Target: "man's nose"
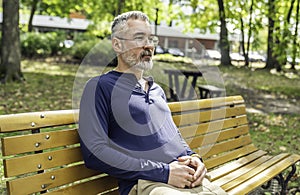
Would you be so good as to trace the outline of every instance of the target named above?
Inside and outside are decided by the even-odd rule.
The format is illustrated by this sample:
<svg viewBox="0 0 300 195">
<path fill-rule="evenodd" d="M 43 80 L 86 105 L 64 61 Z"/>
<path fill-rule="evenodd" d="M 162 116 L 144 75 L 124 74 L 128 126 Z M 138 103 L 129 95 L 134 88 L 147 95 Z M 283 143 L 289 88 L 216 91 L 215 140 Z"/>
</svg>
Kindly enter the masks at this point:
<svg viewBox="0 0 300 195">
<path fill-rule="evenodd" d="M 148 48 L 149 49 L 154 50 L 155 47 L 152 41 L 152 44 L 151 41 L 148 39 L 146 39 L 146 45 L 145 43 L 144 48 Z"/>
</svg>

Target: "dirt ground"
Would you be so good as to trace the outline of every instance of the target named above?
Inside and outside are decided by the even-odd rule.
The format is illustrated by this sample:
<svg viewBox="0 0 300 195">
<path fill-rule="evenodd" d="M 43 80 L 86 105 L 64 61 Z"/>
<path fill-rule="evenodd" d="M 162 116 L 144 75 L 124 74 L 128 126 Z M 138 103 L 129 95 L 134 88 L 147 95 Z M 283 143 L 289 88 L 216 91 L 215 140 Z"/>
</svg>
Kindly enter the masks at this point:
<svg viewBox="0 0 300 195">
<path fill-rule="evenodd" d="M 238 85 L 234 85 L 235 89 L 236 90 L 243 96 L 246 102 L 248 112 L 259 113 L 266 113 L 287 114 L 299 114 L 300 112 L 300 100 L 298 99 L 288 99 L 286 96 L 282 95 L 270 94 L 262 92 L 257 90 L 246 88 L 244 88 Z"/>
</svg>

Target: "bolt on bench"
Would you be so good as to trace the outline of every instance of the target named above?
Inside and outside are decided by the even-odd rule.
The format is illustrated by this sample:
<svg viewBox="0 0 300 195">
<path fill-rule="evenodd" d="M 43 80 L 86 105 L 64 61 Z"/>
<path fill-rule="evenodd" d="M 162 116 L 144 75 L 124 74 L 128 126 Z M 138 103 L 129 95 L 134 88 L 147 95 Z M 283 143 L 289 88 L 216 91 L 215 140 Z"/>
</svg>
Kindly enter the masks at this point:
<svg viewBox="0 0 300 195">
<path fill-rule="evenodd" d="M 94 194 L 118 194 L 116 179 L 103 173 L 87 169 L 83 164 L 76 124 L 78 120 L 78 110 L 61 110 L 55 111 L 35 112 L 0 116 L 0 127 L 4 172 L 8 194 L 17 195 L 22 194 L 67 194 L 71 195 Z M 169 103 L 175 123 L 179 128 L 184 138 L 193 150 L 201 155 L 208 170 L 208 174 L 212 182 L 219 185 L 230 194 L 246 194 L 274 178 L 280 177 L 281 194 L 286 194 L 287 184 L 295 172 L 296 164 L 300 159 L 300 155 L 284 153 L 274 156 L 269 155 L 266 151 L 258 149 L 252 142 L 249 131 L 244 100 L 240 95 L 231 97 L 196 100 Z M 293 167 L 285 179 L 281 173 L 289 167 Z"/>
</svg>

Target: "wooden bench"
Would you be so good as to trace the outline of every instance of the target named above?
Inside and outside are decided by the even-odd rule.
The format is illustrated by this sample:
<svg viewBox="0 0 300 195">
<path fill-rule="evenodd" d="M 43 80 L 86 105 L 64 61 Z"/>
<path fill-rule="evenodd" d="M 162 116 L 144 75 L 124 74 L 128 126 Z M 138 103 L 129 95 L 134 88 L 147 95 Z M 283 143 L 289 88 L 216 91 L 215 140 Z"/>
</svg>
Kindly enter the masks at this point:
<svg viewBox="0 0 300 195">
<path fill-rule="evenodd" d="M 71 195 L 94 194 L 117 194 L 117 180 L 104 174 L 85 168 L 82 160 L 76 124 L 78 120 L 78 110 L 62 110 L 6 115 L 0 116 L 0 126 L 4 172 L 8 194 L 20 195 L 29 194 L 67 194 Z M 284 153 L 275 156 L 271 156 L 265 151 L 258 149 L 252 142 L 249 131 L 244 100 L 240 95 L 230 97 L 168 103 L 173 115 L 174 121 L 179 128 L 183 136 L 192 149 L 203 156 L 204 161 L 208 169 L 208 174 L 211 181 L 219 185 L 230 194 L 246 194 L 276 177 L 281 178 L 282 194 L 285 194 L 288 182 L 294 173 L 296 168 L 295 163 L 300 160 L 300 155 Z M 282 172 L 292 166 L 292 172 L 284 180 Z"/>
<path fill-rule="evenodd" d="M 199 70 L 189 70 L 169 69 L 165 69 L 164 71 L 168 76 L 169 85 L 168 86 L 169 90 L 169 95 L 168 100 L 171 101 L 181 101 L 197 99 L 198 96 L 201 100 L 202 99 L 225 96 L 225 90 L 224 88 L 220 88 L 214 85 L 207 84 L 205 85 L 200 85 L 196 86 L 198 78 L 200 78 L 207 72 L 209 72 L 209 69 L 205 68 L 203 68 L 202 72 Z M 196 87 L 198 87 L 199 93 L 199 95 L 197 91 Z"/>
<path fill-rule="evenodd" d="M 202 73 L 198 70 L 188 70 L 170 69 L 166 69 L 165 68 L 164 73 L 168 74 L 168 79 L 169 83 L 168 88 L 169 86 L 169 91 L 170 97 L 168 97 L 168 100 L 173 101 L 177 101 L 188 100 L 197 99 L 196 85 L 197 83 L 198 77 L 202 77 Z M 180 82 L 180 77 L 184 81 Z"/>
<path fill-rule="evenodd" d="M 220 97 L 225 95 L 225 89 L 221 88 L 211 85 L 198 85 L 199 92 L 200 94 L 200 98 L 203 99 L 211 98 L 216 97 Z"/>
</svg>

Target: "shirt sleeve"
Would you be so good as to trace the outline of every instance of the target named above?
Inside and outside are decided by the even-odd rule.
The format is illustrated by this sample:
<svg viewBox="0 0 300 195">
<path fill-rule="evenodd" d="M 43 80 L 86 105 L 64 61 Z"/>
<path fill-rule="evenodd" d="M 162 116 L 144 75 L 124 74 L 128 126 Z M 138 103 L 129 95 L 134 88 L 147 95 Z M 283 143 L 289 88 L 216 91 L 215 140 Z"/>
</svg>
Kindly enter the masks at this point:
<svg viewBox="0 0 300 195">
<path fill-rule="evenodd" d="M 185 147 L 186 151 L 186 154 L 190 156 L 193 154 L 197 154 L 193 151 L 192 151 L 186 142 L 182 137 L 181 133 L 180 132 L 178 128 L 178 132 L 180 139 L 181 137 L 181 144 Z M 166 95 L 161 87 L 162 94 L 162 98 L 166 101 L 167 104 L 167 100 Z"/>
<path fill-rule="evenodd" d="M 134 158 L 127 154 L 111 146 L 111 142 L 109 138 L 108 125 L 109 127 L 109 113 L 110 95 L 109 90 L 101 88 L 98 84 L 98 79 L 91 79 L 86 85 L 81 100 L 79 116 L 79 132 L 81 144 L 81 148 L 85 164 L 89 168 L 103 172 L 120 179 L 133 180 L 143 179 L 167 183 L 169 175 L 169 165 L 165 163 L 143 159 Z"/>
</svg>

